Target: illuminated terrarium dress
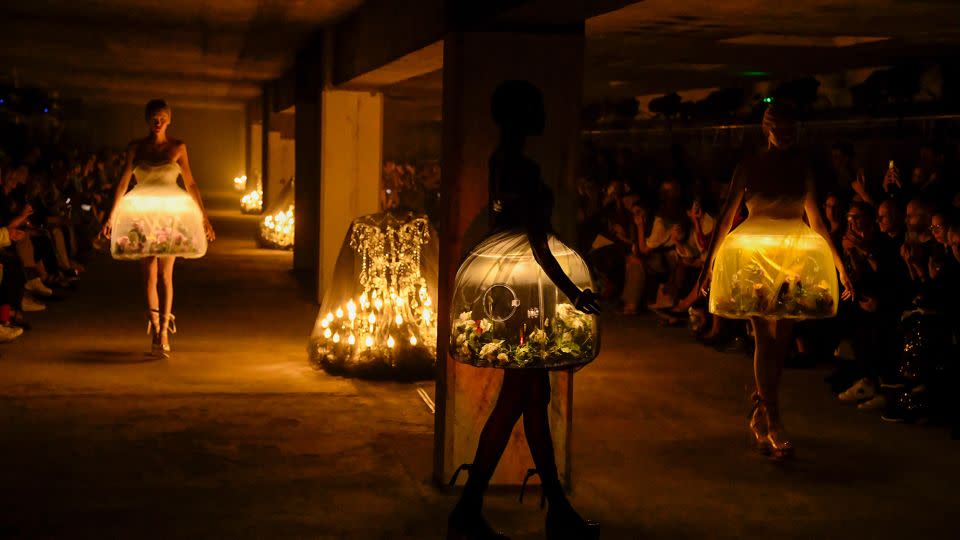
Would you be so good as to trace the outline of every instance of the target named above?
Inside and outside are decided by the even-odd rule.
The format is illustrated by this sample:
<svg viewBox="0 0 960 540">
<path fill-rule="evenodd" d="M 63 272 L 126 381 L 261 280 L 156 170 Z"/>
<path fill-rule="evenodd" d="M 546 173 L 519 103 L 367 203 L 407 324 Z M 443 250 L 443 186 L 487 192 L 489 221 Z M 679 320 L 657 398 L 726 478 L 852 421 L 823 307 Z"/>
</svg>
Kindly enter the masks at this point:
<svg viewBox="0 0 960 540">
<path fill-rule="evenodd" d="M 177 180 L 181 173 L 180 167 L 174 160 L 157 164 L 141 163 L 134 168 L 133 176 L 136 181 L 136 186 L 122 197 L 112 218 L 111 253 L 115 259 L 130 260 L 156 256 L 172 256 L 186 258 L 200 258 L 207 252 L 207 241 L 203 224 L 203 213 L 193 197 L 177 185 Z"/>
<path fill-rule="evenodd" d="M 450 353 L 457 360 L 474 366 L 510 369 L 562 369 L 579 367 L 591 362 L 599 353 L 599 331 L 596 316 L 578 312 L 570 298 L 558 289 L 535 259 L 524 223 L 532 215 L 549 225 L 553 199 L 548 188 L 540 183 L 530 193 L 516 200 L 493 198 L 491 216 L 495 231 L 467 254 L 456 275 L 451 313 Z M 548 246 L 562 269 L 579 289 L 593 288 L 588 267 L 581 257 L 552 234 L 548 234 Z"/>
<path fill-rule="evenodd" d="M 290 180 L 283 185 L 276 197 L 276 202 L 268 208 L 260 222 L 257 237 L 258 246 L 276 249 L 292 249 L 295 241 L 294 231 L 295 223 L 295 195 L 294 180 Z"/>
<path fill-rule="evenodd" d="M 363 216 L 352 222 L 338 256 L 332 281 L 325 294 L 308 349 L 314 365 L 332 373 L 366 378 L 412 380 L 432 378 L 434 374 L 437 334 L 435 297 L 438 261 L 437 236 L 425 215 L 413 212 L 395 210 Z"/>
<path fill-rule="evenodd" d="M 709 312 L 728 318 L 743 319 L 757 317 L 769 319 L 810 319 L 832 317 L 837 313 L 839 291 L 836 271 L 831 249 L 828 242 L 803 222 L 804 203 L 795 197 L 791 199 L 774 199 L 754 194 L 747 199 L 748 218 L 728 235 L 719 248 L 715 260 L 709 302 Z"/>
</svg>

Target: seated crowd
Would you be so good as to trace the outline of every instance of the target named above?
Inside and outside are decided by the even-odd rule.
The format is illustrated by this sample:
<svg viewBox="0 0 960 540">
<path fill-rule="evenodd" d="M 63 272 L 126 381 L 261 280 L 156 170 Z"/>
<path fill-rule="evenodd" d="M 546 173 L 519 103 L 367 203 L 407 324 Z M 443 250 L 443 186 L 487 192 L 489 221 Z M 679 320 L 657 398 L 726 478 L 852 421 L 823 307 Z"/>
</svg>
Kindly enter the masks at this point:
<svg viewBox="0 0 960 540">
<path fill-rule="evenodd" d="M 797 325 L 790 365 L 801 367 L 828 360 L 837 366 L 827 380 L 842 401 L 855 402 L 861 410 L 881 410 L 885 420 L 910 422 L 930 418 L 956 422 L 957 344 L 960 325 L 960 175 L 955 158 L 940 145 L 924 144 L 908 177 L 891 161 L 883 178 L 870 178 L 856 165 L 852 145 L 839 143 L 832 148 L 831 169 L 817 178 L 823 213 L 854 285 L 856 300 L 840 302 L 837 318 L 803 321 Z M 636 173 L 642 168 L 628 149 L 620 149 L 614 158 L 588 160 L 579 187 L 579 247 L 588 257 L 602 295 L 610 302 L 619 302 L 624 315 L 650 309 L 664 325 L 688 324 L 699 341 L 716 348 L 750 351 L 749 325 L 744 322 L 711 316 L 697 284 L 725 189 L 691 179 L 686 167 L 674 165 L 672 174 Z"/>
<path fill-rule="evenodd" d="M 97 237 L 101 223 L 110 207 L 114 189 L 113 184 L 122 169 L 122 156 L 111 154 L 100 156 L 95 154 L 85 155 L 56 148 L 34 147 L 21 156 L 12 156 L 0 150 L 0 271 L 0 343 L 14 341 L 30 328 L 26 314 L 45 310 L 50 302 L 63 299 L 64 291 L 76 287 L 86 257 L 100 246 Z"/>
</svg>

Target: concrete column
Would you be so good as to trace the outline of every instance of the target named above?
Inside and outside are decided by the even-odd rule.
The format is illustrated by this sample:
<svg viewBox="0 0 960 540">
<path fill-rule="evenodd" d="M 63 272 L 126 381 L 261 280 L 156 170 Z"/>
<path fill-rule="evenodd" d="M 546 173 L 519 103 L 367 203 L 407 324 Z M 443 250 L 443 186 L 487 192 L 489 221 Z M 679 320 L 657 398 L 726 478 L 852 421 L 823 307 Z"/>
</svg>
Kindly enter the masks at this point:
<svg viewBox="0 0 960 540">
<path fill-rule="evenodd" d="M 295 188 L 295 224 L 294 269 L 305 273 L 311 286 L 310 297 L 317 297 L 319 278 L 319 240 L 320 224 L 319 219 L 322 147 L 321 142 L 322 127 L 321 122 L 322 84 L 321 55 L 311 48 L 298 54 L 295 70 Z"/>
<path fill-rule="evenodd" d="M 321 272 L 318 287 L 320 297 L 331 280 L 337 256 L 349 225 L 357 217 L 378 211 L 382 162 L 382 140 L 383 96 L 377 93 L 333 90 L 324 90 L 322 94 L 321 114 L 322 122 L 321 146 L 320 223 L 319 247 Z"/>
<path fill-rule="evenodd" d="M 495 401 L 502 378 L 501 370 L 475 368 L 457 363 L 445 352 L 450 333 L 448 314 L 455 274 L 463 255 L 486 232 L 488 174 L 487 161 L 497 142 L 498 132 L 490 114 L 490 98 L 496 86 L 505 79 L 525 79 L 540 88 L 545 98 L 546 122 L 544 136 L 528 139 L 527 154 L 539 163 L 544 179 L 555 190 L 554 226 L 562 238 L 572 245 L 574 224 L 573 199 L 582 88 L 584 43 L 582 24 L 555 30 L 543 29 L 527 32 L 458 32 L 447 34 L 444 44 L 442 199 L 438 343 L 440 347 L 436 398 L 434 479 L 445 483 L 460 464 L 472 462 L 480 432 Z M 570 433 L 572 425 L 572 376 L 565 372 L 552 374 L 551 424 L 561 477 L 570 486 Z M 527 469 L 533 467 L 520 422 L 492 481 L 497 484 L 520 484 Z"/>
<path fill-rule="evenodd" d="M 271 194 L 270 186 L 268 181 L 270 172 L 270 141 L 269 136 L 272 113 L 272 103 L 270 86 L 266 85 L 263 92 L 260 109 L 261 116 L 260 127 L 260 157 L 262 186 L 264 206 L 265 211 Z"/>
</svg>

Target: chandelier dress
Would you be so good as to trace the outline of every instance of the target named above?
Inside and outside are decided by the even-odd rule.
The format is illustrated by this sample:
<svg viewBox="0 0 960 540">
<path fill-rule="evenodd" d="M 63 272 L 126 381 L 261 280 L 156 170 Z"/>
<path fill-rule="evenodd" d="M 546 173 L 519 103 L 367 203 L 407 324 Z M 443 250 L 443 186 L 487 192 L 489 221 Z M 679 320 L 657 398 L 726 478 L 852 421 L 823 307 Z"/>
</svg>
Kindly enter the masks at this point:
<svg viewBox="0 0 960 540">
<path fill-rule="evenodd" d="M 327 287 L 310 341 L 309 352 L 313 364 L 333 374 L 372 379 L 415 380 L 431 379 L 434 375 L 437 335 L 435 295 L 437 287 L 438 251 L 437 236 L 426 215 L 409 211 L 392 210 L 359 217 L 351 223 L 337 259 L 331 283 Z"/>
<path fill-rule="evenodd" d="M 111 254 L 115 259 L 133 260 L 157 256 L 192 258 L 199 258 L 205 255 L 207 248 L 203 213 L 193 197 L 178 185 L 177 180 L 181 173 L 180 165 L 173 161 L 157 163 L 142 162 L 135 166 L 133 173 L 137 185 L 123 196 L 112 217 Z"/>
<path fill-rule="evenodd" d="M 792 152 L 767 152 L 745 166 L 747 178 L 780 178 L 791 193 L 771 193 L 769 189 L 752 189 L 748 184 L 745 197 L 749 217 L 726 237 L 718 249 L 714 264 L 708 311 L 725 318 L 806 319 L 828 318 L 836 315 L 839 297 L 837 273 L 830 245 L 804 222 L 804 188 L 803 178 L 783 178 L 807 169 L 793 163 L 797 156 Z"/>
<path fill-rule="evenodd" d="M 547 245 L 562 270 L 579 289 L 593 288 L 588 266 L 575 251 L 561 242 L 549 229 L 553 200 L 551 191 L 540 179 L 538 165 L 525 158 L 514 158 L 518 162 L 505 164 L 502 170 L 521 171 L 518 178 L 501 179 L 497 166 L 504 158 L 496 156 L 491 159 L 490 212 L 491 233 L 469 252 L 457 272 L 451 309 L 450 353 L 457 361 L 475 366 L 508 369 L 563 369 L 580 367 L 592 361 L 599 353 L 599 329 L 596 316 L 579 312 L 570 300 L 549 278 L 536 259 L 528 235 L 528 230 L 541 231 L 546 237 Z"/>
</svg>

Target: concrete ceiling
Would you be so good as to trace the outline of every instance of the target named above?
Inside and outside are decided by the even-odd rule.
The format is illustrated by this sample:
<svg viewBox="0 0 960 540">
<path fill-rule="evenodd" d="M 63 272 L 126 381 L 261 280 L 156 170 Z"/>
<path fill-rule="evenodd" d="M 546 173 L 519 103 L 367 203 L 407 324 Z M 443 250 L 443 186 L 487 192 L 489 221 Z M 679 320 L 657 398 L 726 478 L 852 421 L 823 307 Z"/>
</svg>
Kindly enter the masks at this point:
<svg viewBox="0 0 960 540">
<path fill-rule="evenodd" d="M 803 76 L 889 65 L 906 60 L 960 56 L 960 0 L 808 0 L 793 2 L 773 2 L 765 0 L 643 0 L 587 20 L 585 98 L 588 102 L 685 90 L 721 87 L 748 87 L 762 80 L 784 80 Z M 439 72 L 390 86 L 386 91 L 411 106 L 418 100 L 431 117 L 440 117 L 439 100 L 442 77 Z"/>
<path fill-rule="evenodd" d="M 337 20 L 360 5 L 364 0 L 93 0 L 70 2 L 61 0 L 20 0 L 4 2 L 0 10 L 0 80 L 61 89 L 65 96 L 97 101 L 142 103 L 147 98 L 162 96 L 178 104 L 236 108 L 260 93 L 260 82 L 278 77 L 290 63 L 296 50 L 318 26 Z"/>
<path fill-rule="evenodd" d="M 259 94 L 262 81 L 278 77 L 291 62 L 295 51 L 318 26 L 336 21 L 360 6 L 364 0 L 94 0 L 70 3 L 60 0 L 26 0 L 4 3 L 0 10 L 0 79 L 63 89 L 66 96 L 105 101 L 142 103 L 148 97 L 163 96 L 182 105 L 235 107 Z M 807 0 L 787 3 L 764 0 L 646 0 L 588 19 L 585 95 L 589 101 L 695 88 L 745 86 L 762 78 L 781 79 L 840 70 L 885 65 L 907 58 L 955 55 L 960 51 L 960 3 L 956 0 Z M 406 101 L 438 99 L 439 75 L 434 73 L 388 89 Z M 588 5 L 597 12 L 622 6 L 626 0 L 596 0 Z M 533 17 L 543 2 L 519 4 L 518 16 Z"/>
<path fill-rule="evenodd" d="M 743 86 L 757 79 L 787 79 L 807 75 L 891 64 L 905 59 L 955 55 L 960 51 L 960 3 L 956 0 L 811 0 L 774 2 L 769 0 L 646 0 L 587 21 L 587 66 L 585 90 L 588 99 L 624 97 L 695 88 Z"/>
</svg>

